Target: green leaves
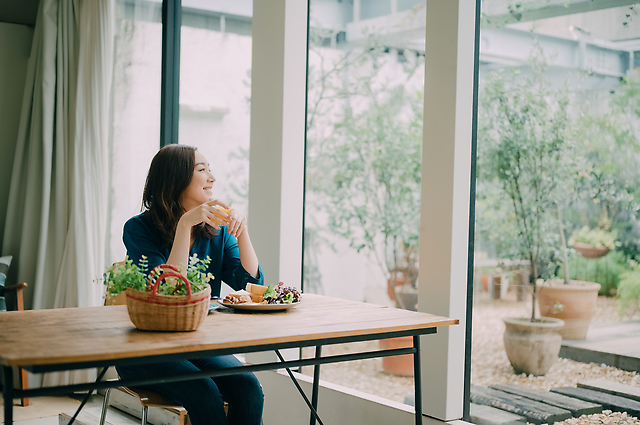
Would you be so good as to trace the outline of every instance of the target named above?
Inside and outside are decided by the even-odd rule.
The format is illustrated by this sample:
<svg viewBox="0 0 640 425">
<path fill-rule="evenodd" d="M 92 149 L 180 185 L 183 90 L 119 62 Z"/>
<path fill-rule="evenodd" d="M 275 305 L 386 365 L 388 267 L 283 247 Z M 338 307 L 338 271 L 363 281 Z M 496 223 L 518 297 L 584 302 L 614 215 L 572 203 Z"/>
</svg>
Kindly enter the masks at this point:
<svg viewBox="0 0 640 425">
<path fill-rule="evenodd" d="M 147 268 L 147 260 L 145 256 L 143 256 L 140 262 L 140 267 L 133 264 L 132 260 L 126 257 L 124 262 L 116 264 L 109 268 L 105 273 L 105 283 L 107 286 L 107 292 L 113 295 L 119 294 L 128 288 L 138 289 L 136 290 L 144 291 L 146 286 L 146 277 L 141 270 Z"/>
<path fill-rule="evenodd" d="M 517 72 L 495 72 L 487 75 L 481 97 L 478 137 L 478 199 L 485 201 L 479 204 L 478 216 L 485 220 L 484 212 L 493 211 L 500 221 L 489 218 L 488 223 L 478 226 L 486 235 L 509 232 L 498 245 L 498 256 L 517 256 L 532 261 L 536 269 L 539 261 L 548 261 L 558 244 L 557 226 L 554 214 L 557 205 L 565 205 L 573 198 L 576 175 L 575 155 L 571 155 L 574 142 L 573 126 L 568 112 L 569 98 L 567 89 L 553 90 L 544 76 L 546 65 L 543 59 L 535 58 L 531 62 L 532 76 L 526 77 Z M 500 206 L 490 205 L 500 198 Z M 516 239 L 511 242 L 505 239 L 510 236 Z M 543 263 L 538 275 L 546 268 Z"/>
<path fill-rule="evenodd" d="M 569 240 L 569 245 L 573 245 L 577 242 L 579 242 L 595 246 L 605 246 L 612 250 L 620 243 L 616 243 L 616 232 L 607 232 L 601 229 L 591 229 L 587 226 L 585 226 L 581 229 L 574 232 Z"/>
<path fill-rule="evenodd" d="M 107 293 L 114 295 L 118 294 L 129 288 L 136 289 L 142 291 L 150 291 L 156 278 L 160 275 L 153 276 L 150 283 L 147 276 L 148 266 L 147 256 L 142 257 L 138 265 L 133 264 L 132 260 L 127 257 L 124 262 L 116 264 L 106 270 L 105 275 L 105 285 L 107 285 Z M 211 259 L 207 256 L 204 260 L 199 260 L 195 254 L 189 259 L 189 263 L 186 276 L 191 285 L 192 294 L 204 290 L 209 281 L 215 277 L 212 274 L 207 272 Z M 186 287 L 182 281 L 176 278 L 166 278 L 158 286 L 157 293 L 167 295 L 187 295 Z"/>
</svg>

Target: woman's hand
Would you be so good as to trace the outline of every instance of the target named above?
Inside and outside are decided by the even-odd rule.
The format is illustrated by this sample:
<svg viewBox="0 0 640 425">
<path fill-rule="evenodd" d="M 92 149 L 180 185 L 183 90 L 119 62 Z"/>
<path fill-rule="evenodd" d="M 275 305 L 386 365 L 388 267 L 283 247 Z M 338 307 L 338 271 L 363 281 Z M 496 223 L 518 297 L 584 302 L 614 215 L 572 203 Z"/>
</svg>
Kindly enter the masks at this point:
<svg viewBox="0 0 640 425">
<path fill-rule="evenodd" d="M 228 233 L 233 236 L 237 237 L 238 239 L 246 228 L 247 224 L 247 218 L 239 214 L 235 209 L 231 209 L 228 215 Z"/>
<path fill-rule="evenodd" d="M 210 225 L 216 229 L 220 229 L 221 226 L 231 225 L 230 214 L 223 210 L 229 210 L 229 208 L 223 203 L 217 200 L 213 200 L 202 204 L 188 211 L 182 215 L 179 221 L 179 225 L 187 226 L 190 228 L 203 222 Z"/>
</svg>

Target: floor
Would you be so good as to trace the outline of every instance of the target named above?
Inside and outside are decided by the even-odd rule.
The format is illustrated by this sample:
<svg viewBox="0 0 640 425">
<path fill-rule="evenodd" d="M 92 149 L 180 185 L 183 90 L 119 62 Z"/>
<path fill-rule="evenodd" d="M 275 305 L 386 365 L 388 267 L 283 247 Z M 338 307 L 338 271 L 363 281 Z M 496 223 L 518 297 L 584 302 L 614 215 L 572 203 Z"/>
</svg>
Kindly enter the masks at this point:
<svg viewBox="0 0 640 425">
<path fill-rule="evenodd" d="M 604 364 L 628 371 L 640 371 L 640 321 L 628 321 L 615 323 L 591 324 L 586 339 L 581 341 L 563 340 L 560 357 L 587 363 Z"/>
<path fill-rule="evenodd" d="M 32 399 L 29 407 L 24 407 L 16 406 L 14 409 L 14 424 L 19 425 L 59 425 L 58 413 L 66 413 L 72 416 L 80 402 L 82 398 L 74 396 L 75 397 L 40 397 Z M 80 414 L 85 418 L 91 418 L 91 423 L 97 424 L 101 413 L 103 398 L 101 395 L 92 395 Z M 111 407 L 107 413 L 106 424 L 117 425 L 140 425 L 140 420 Z M 0 421 L 4 418 L 2 409 L 0 409 Z"/>
</svg>

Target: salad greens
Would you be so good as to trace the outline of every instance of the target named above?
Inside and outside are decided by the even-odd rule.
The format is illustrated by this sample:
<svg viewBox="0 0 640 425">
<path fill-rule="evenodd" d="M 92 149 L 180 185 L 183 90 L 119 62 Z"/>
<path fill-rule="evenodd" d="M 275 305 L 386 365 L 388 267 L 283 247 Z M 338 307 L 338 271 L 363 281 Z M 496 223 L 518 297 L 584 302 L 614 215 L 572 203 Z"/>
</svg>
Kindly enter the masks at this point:
<svg viewBox="0 0 640 425">
<path fill-rule="evenodd" d="M 264 299 L 271 298 L 275 298 L 277 297 L 277 293 L 275 290 L 273 285 L 268 285 L 267 290 L 263 293 L 263 297 Z"/>
<path fill-rule="evenodd" d="M 286 287 L 281 284 L 275 288 L 273 285 L 269 285 L 267 289 L 263 295 L 263 299 L 269 304 L 291 304 L 300 301 L 300 293 L 297 288 L 291 287 Z"/>
</svg>

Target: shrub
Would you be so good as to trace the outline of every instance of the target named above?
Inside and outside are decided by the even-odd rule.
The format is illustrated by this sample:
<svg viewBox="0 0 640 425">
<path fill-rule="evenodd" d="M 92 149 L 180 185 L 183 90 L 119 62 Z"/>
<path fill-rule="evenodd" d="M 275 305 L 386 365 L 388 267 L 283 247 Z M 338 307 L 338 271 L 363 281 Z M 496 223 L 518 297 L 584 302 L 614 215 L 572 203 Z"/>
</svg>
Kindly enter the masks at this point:
<svg viewBox="0 0 640 425">
<path fill-rule="evenodd" d="M 620 277 L 620 281 L 618 289 L 618 311 L 621 316 L 623 316 L 627 313 L 632 313 L 638 311 L 640 304 L 640 268 L 636 263 L 632 270 L 622 273 Z"/>
<path fill-rule="evenodd" d="M 626 262 L 624 253 L 620 252 L 610 252 L 609 254 L 598 259 L 586 259 L 578 255 L 572 255 L 569 259 L 571 279 L 587 281 L 598 283 L 602 286 L 598 295 L 607 295 L 611 296 L 618 288 L 621 274 L 629 270 Z M 564 276 L 562 268 L 558 274 L 560 276 Z"/>
</svg>

